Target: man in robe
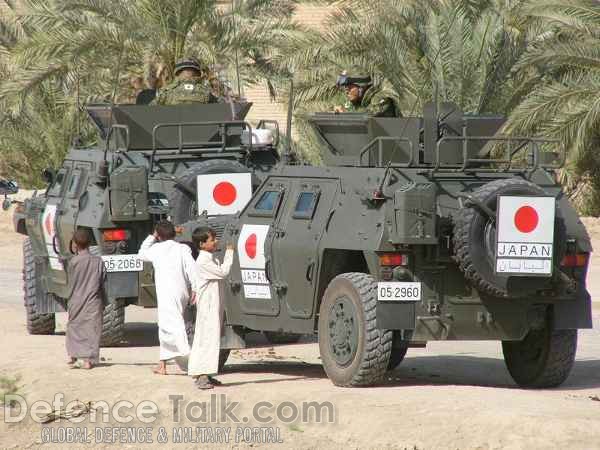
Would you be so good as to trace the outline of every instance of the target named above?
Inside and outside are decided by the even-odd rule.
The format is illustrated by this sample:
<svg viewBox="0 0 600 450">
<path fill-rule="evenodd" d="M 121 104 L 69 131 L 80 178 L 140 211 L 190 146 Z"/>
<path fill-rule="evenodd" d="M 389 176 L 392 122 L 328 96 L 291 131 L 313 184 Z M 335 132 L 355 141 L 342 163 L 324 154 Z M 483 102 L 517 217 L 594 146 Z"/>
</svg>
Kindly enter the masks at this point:
<svg viewBox="0 0 600 450">
<path fill-rule="evenodd" d="M 174 359 L 181 370 L 187 371 L 187 358 L 190 351 L 184 318 L 184 311 L 189 302 L 190 294 L 190 287 L 196 287 L 195 266 L 190 247 L 174 241 L 176 233 L 173 224 L 168 221 L 160 221 L 156 227 L 154 234 L 148 236 L 141 245 L 139 255 L 142 260 L 152 262 L 154 269 L 154 276 L 158 307 L 158 319 L 160 350 L 160 364 L 152 370 L 155 374 L 167 375 L 167 361 Z"/>
<path fill-rule="evenodd" d="M 69 358 L 69 363 L 74 368 L 91 369 L 99 360 L 99 352 L 103 321 L 103 284 L 106 278 L 106 274 L 102 258 L 90 254 L 89 247 L 91 239 L 88 230 L 80 229 L 75 232 L 73 239 L 77 250 L 77 255 L 70 260 L 67 268 L 69 281 L 71 286 L 71 295 L 68 301 L 68 321 L 66 333 L 66 347 Z"/>
<path fill-rule="evenodd" d="M 196 262 L 197 286 L 195 290 L 195 300 L 197 311 L 194 339 L 190 356 L 188 374 L 194 378 L 199 389 L 211 389 L 216 385 L 221 385 L 220 381 L 212 377 L 218 374 L 222 317 L 223 308 L 221 303 L 219 287 L 219 281 L 228 276 L 233 262 L 233 245 L 228 243 L 222 265 L 215 257 L 214 253 L 217 247 L 216 233 L 208 227 L 198 227 L 193 234 L 193 241 L 199 250 L 199 254 Z"/>
</svg>

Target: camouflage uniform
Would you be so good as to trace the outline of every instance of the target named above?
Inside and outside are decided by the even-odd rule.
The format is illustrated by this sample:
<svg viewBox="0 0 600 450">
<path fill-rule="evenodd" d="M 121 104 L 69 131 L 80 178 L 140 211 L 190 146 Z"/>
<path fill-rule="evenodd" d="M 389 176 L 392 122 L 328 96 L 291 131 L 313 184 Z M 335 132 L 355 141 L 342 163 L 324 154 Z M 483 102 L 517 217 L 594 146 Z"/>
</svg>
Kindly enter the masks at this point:
<svg viewBox="0 0 600 450">
<path fill-rule="evenodd" d="M 204 80 L 200 79 L 194 79 L 192 80 L 175 80 L 164 88 L 159 90 L 153 103 L 163 105 L 169 105 L 191 103 L 210 103 L 210 88 Z"/>
<path fill-rule="evenodd" d="M 361 104 L 357 105 L 349 101 L 344 103 L 343 108 L 346 112 L 367 113 L 376 117 L 397 117 L 398 113 L 393 99 L 390 97 L 376 95 L 371 97 L 363 97 Z"/>
</svg>

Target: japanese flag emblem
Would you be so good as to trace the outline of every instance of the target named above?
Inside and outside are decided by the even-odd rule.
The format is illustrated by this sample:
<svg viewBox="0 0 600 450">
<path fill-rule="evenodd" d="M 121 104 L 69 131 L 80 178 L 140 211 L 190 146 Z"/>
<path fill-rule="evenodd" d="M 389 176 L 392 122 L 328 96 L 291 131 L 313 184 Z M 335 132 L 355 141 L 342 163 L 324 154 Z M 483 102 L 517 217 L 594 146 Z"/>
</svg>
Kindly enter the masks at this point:
<svg viewBox="0 0 600 450">
<path fill-rule="evenodd" d="M 555 207 L 555 199 L 552 197 L 532 197 L 502 196 L 499 200 L 499 207 L 498 242 L 505 242 L 552 243 L 554 235 Z"/>
<path fill-rule="evenodd" d="M 252 194 L 251 173 L 223 173 L 217 174 L 198 175 L 197 180 L 198 204 L 198 213 L 201 214 L 206 210 L 208 215 L 215 215 L 234 214 L 242 210 L 251 199 Z"/>
<path fill-rule="evenodd" d="M 238 239 L 237 247 L 241 269 L 242 268 L 261 269 L 265 269 L 265 242 L 269 229 L 269 225 L 249 225 L 247 224 L 243 226 Z"/>
</svg>

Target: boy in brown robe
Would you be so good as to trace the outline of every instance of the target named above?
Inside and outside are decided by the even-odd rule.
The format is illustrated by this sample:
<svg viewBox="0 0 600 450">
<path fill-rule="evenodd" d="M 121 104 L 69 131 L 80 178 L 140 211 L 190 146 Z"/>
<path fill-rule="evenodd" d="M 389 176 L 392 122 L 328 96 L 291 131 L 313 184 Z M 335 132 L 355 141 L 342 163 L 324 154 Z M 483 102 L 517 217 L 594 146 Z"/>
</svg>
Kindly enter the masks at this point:
<svg viewBox="0 0 600 450">
<path fill-rule="evenodd" d="M 75 368 L 91 369 L 99 360 L 99 351 L 103 320 L 103 294 L 102 290 L 106 275 L 102 259 L 89 253 L 90 237 L 88 230 L 79 229 L 75 233 L 73 239 L 77 249 L 77 255 L 70 260 L 68 268 L 68 278 L 72 288 L 70 297 L 68 301 L 68 321 L 66 335 L 66 348 L 70 359 L 69 363 Z"/>
</svg>

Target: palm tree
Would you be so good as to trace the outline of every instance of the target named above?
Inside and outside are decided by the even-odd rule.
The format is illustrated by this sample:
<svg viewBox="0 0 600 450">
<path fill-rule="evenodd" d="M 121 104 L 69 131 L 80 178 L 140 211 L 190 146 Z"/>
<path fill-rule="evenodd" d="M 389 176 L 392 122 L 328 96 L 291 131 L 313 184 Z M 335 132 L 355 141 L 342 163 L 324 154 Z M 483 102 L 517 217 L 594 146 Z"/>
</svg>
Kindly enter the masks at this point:
<svg viewBox="0 0 600 450">
<path fill-rule="evenodd" d="M 11 63 L 19 68 L 19 76 L 2 85 L 0 96 L 26 95 L 29 90 L 49 78 L 62 79 L 67 90 L 72 92 L 75 80 L 84 80 L 85 94 L 90 98 L 106 97 L 113 89 L 116 75 L 121 75 L 118 81 L 119 91 L 126 94 L 126 81 L 133 75 L 144 75 L 148 78 L 159 77 L 170 79 L 176 60 L 193 55 L 207 65 L 232 67 L 237 58 L 241 66 L 241 74 L 245 81 L 254 82 L 261 77 L 271 77 L 275 75 L 270 69 L 270 59 L 301 35 L 302 30 L 290 19 L 296 0 L 259 0 L 233 1 L 233 8 L 222 8 L 216 0 L 41 0 L 23 0 L 24 13 L 20 17 L 21 24 L 30 31 L 28 38 L 17 43 L 11 52 Z"/>
<path fill-rule="evenodd" d="M 476 113 L 507 113 L 522 97 L 524 93 L 517 89 L 523 81 L 511 71 L 524 53 L 533 34 L 541 31 L 538 20 L 523 15 L 524 1 L 485 1 L 457 0 L 451 1 L 383 0 L 376 2 L 359 2 L 355 0 L 341 0 L 331 18 L 326 31 L 298 50 L 285 62 L 288 66 L 308 68 L 297 75 L 301 83 L 298 102 L 333 100 L 337 93 L 332 85 L 335 75 L 344 69 L 374 75 L 374 89 L 384 90 L 397 100 L 403 113 L 418 112 L 425 102 L 432 100 L 436 89 L 441 99 L 455 102 L 466 111 Z"/>
<path fill-rule="evenodd" d="M 598 152 L 600 121 L 600 5 L 596 2 L 579 0 L 546 5 L 531 4 L 526 13 L 539 18 L 547 24 L 545 36 L 533 43 L 515 69 L 524 76 L 524 83 L 533 86 L 526 98 L 512 110 L 506 130 L 515 134 L 538 134 L 556 139 L 561 142 L 569 157 L 567 168 L 562 171 L 562 182 L 582 213 L 600 215 L 600 156 Z"/>
</svg>

